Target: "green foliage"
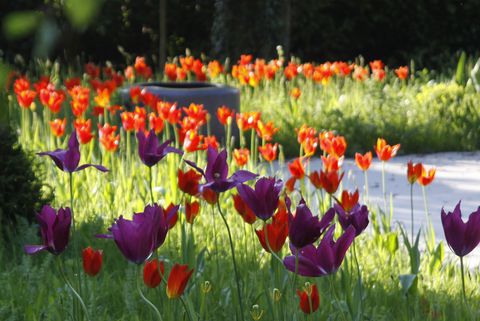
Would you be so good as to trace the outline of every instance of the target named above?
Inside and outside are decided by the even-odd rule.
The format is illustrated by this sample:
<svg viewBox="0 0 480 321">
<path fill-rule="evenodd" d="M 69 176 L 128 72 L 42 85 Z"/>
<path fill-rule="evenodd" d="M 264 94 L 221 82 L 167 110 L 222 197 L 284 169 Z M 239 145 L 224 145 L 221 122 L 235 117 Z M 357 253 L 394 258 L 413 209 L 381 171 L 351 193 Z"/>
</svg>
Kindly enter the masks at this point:
<svg viewBox="0 0 480 321">
<path fill-rule="evenodd" d="M 2 182 L 0 186 L 0 224 L 2 227 L 0 233 L 7 237 L 14 232 L 20 217 L 25 219 L 30 222 L 33 221 L 35 212 L 40 210 L 41 206 L 51 201 L 51 193 L 45 193 L 42 191 L 44 172 L 32 159 L 32 157 L 27 155 L 17 143 L 16 137 L 13 131 L 8 127 L 4 125 L 0 125 L 0 157 L 0 181 Z"/>
</svg>

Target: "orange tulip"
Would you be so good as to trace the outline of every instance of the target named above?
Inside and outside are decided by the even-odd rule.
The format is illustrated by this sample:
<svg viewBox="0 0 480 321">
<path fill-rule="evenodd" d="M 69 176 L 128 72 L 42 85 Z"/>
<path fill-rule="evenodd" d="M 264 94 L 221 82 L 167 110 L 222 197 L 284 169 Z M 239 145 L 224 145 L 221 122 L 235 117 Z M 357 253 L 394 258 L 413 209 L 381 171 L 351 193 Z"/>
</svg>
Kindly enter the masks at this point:
<svg viewBox="0 0 480 321">
<path fill-rule="evenodd" d="M 87 109 L 89 105 L 90 93 L 90 89 L 86 87 L 76 86 L 69 91 L 69 93 L 72 99 L 70 102 L 72 110 L 73 113 L 75 117 L 80 117 Z"/>
<path fill-rule="evenodd" d="M 301 158 L 296 158 L 292 163 L 288 163 L 288 167 L 291 174 L 294 178 L 299 179 L 303 179 L 305 175 L 305 168 Z"/>
<path fill-rule="evenodd" d="M 77 133 L 78 138 L 80 143 L 83 144 L 88 144 L 94 137 L 94 136 L 91 131 L 91 119 L 86 120 L 82 119 L 76 119 L 74 122 L 74 127 Z"/>
<path fill-rule="evenodd" d="M 258 136 L 262 139 L 266 141 L 271 141 L 273 137 L 273 136 L 279 129 L 274 126 L 273 122 L 269 121 L 271 122 L 264 123 L 260 120 L 257 121 L 256 131 Z"/>
<path fill-rule="evenodd" d="M 242 131 L 246 131 L 251 129 L 255 129 L 257 127 L 257 123 L 260 119 L 261 114 L 259 113 L 261 112 L 245 112 L 243 113 L 238 113 L 236 116 L 236 120 L 238 128 Z"/>
<path fill-rule="evenodd" d="M 319 307 L 320 301 L 319 294 L 317 286 L 314 284 L 312 285 L 307 285 L 303 291 L 299 290 L 297 290 L 297 295 L 299 296 L 300 300 L 300 307 L 302 311 L 306 314 L 309 314 L 315 312 Z"/>
<path fill-rule="evenodd" d="M 306 137 L 301 146 L 306 157 L 309 157 L 314 155 L 318 145 L 318 139 L 315 137 Z"/>
<path fill-rule="evenodd" d="M 358 203 L 359 197 L 359 192 L 357 188 L 354 193 L 350 193 L 346 190 L 342 191 L 340 204 L 346 213 L 350 212 L 353 207 Z"/>
<path fill-rule="evenodd" d="M 409 70 L 408 66 L 402 66 L 395 69 L 395 72 L 398 78 L 402 80 L 404 80 L 408 78 Z"/>
<path fill-rule="evenodd" d="M 259 150 L 264 160 L 268 162 L 271 162 L 275 160 L 277 156 L 277 153 L 278 143 L 273 144 L 269 143 L 268 143 L 263 146 L 261 146 L 260 145 Z"/>
<path fill-rule="evenodd" d="M 343 177 L 344 173 L 342 173 L 339 177 L 339 175 L 338 171 L 327 172 L 321 171 L 320 174 L 320 182 L 322 187 L 328 194 L 332 194 L 336 192 L 341 181 Z"/>
<path fill-rule="evenodd" d="M 209 146 L 210 147 L 211 147 L 218 150 L 219 146 L 219 144 L 216 138 L 217 137 L 212 135 L 210 136 L 205 136 L 203 139 L 203 145 L 202 149 L 207 150 Z"/>
<path fill-rule="evenodd" d="M 342 136 L 334 136 L 332 137 L 324 137 L 321 141 L 321 147 L 327 154 L 332 155 L 338 158 L 343 156 L 345 153 L 347 145 L 347 143 L 344 137 Z"/>
<path fill-rule="evenodd" d="M 202 149 L 201 141 L 203 138 L 203 136 L 198 134 L 197 131 L 193 130 L 188 130 L 185 134 L 183 141 L 183 149 L 187 152 L 194 152 Z"/>
<path fill-rule="evenodd" d="M 298 100 L 301 95 L 301 90 L 297 87 L 293 88 L 290 92 L 290 95 L 293 99 Z"/>
<path fill-rule="evenodd" d="M 395 145 L 391 146 L 387 144 L 386 140 L 379 138 L 377 140 L 376 146 L 374 146 L 377 156 L 381 161 L 387 161 L 394 157 L 397 153 L 400 147 L 400 144 Z"/>
<path fill-rule="evenodd" d="M 413 164 L 412 161 L 409 161 L 408 163 L 407 174 L 407 179 L 410 184 L 414 184 L 417 180 L 419 178 L 423 175 L 422 174 L 423 167 L 421 163 Z"/>
<path fill-rule="evenodd" d="M 177 65 L 173 63 L 166 63 L 164 67 L 164 73 L 168 78 L 171 81 L 175 81 L 177 78 Z"/>
<path fill-rule="evenodd" d="M 316 135 L 316 131 L 314 128 L 308 127 L 308 126 L 304 124 L 298 129 L 296 129 L 297 135 L 297 140 L 299 144 L 303 144 L 307 138 L 311 138 L 313 139 Z"/>
<path fill-rule="evenodd" d="M 219 121 L 222 125 L 226 125 L 230 123 L 231 123 L 232 120 L 235 113 L 234 110 L 230 109 L 229 108 L 225 106 L 222 106 L 217 109 L 217 117 Z"/>
<path fill-rule="evenodd" d="M 164 275 L 164 264 L 163 262 L 156 259 L 155 259 L 145 263 L 144 269 L 143 272 L 143 277 L 144 283 L 147 287 L 152 288 L 156 288 L 161 283 L 163 275 Z"/>
<path fill-rule="evenodd" d="M 427 173 L 427 171 L 422 165 L 422 169 L 421 176 L 418 177 L 418 183 L 423 186 L 426 186 L 430 184 L 434 179 L 436 173 L 436 169 L 435 168 L 431 168 Z"/>
<path fill-rule="evenodd" d="M 343 157 L 339 158 L 336 157 L 331 155 L 326 156 L 328 157 L 322 156 L 321 157 L 323 165 L 323 170 L 326 172 L 334 171 L 338 171 L 343 161 Z"/>
<path fill-rule="evenodd" d="M 237 166 L 242 167 L 246 165 L 248 163 L 250 152 L 248 149 L 244 148 L 240 149 L 234 149 L 233 153 L 234 159 L 237 165 Z"/>
<path fill-rule="evenodd" d="M 50 121 L 50 128 L 53 135 L 57 137 L 61 137 L 64 135 L 66 124 L 66 118 L 62 119 L 55 119 L 52 121 Z"/>
<path fill-rule="evenodd" d="M 170 272 L 169 277 L 167 283 L 166 291 L 168 298 L 172 299 L 180 297 L 183 293 L 185 289 L 189 279 L 193 272 L 193 269 L 189 270 L 187 265 L 175 264 Z"/>
<path fill-rule="evenodd" d="M 49 108 L 52 113 L 57 113 L 60 111 L 62 103 L 63 103 L 65 99 L 65 95 L 64 91 L 60 90 L 55 90 L 41 89 L 40 92 L 39 96 L 41 103 L 45 106 Z"/>
<path fill-rule="evenodd" d="M 367 171 L 369 168 L 371 164 L 372 160 L 372 153 L 370 152 L 368 152 L 363 155 L 359 153 L 356 153 L 355 156 L 355 160 L 357 167 L 363 171 Z"/>
<path fill-rule="evenodd" d="M 17 78 L 14 83 L 14 90 L 15 94 L 19 95 L 22 92 L 30 89 L 30 83 L 26 77 L 19 77 L 21 78 Z"/>
<path fill-rule="evenodd" d="M 162 118 L 154 113 L 153 112 L 149 114 L 149 121 L 150 129 L 154 129 L 155 133 L 158 134 L 163 131 L 164 126 L 164 122 Z"/>
<path fill-rule="evenodd" d="M 106 123 L 102 126 L 98 123 L 99 133 L 99 140 L 103 147 L 108 151 L 113 152 L 117 150 L 119 145 L 120 135 L 115 135 L 115 131 L 117 130 L 117 126 L 111 126 L 110 124 Z"/>
<path fill-rule="evenodd" d="M 82 250 L 83 268 L 86 274 L 90 276 L 95 276 L 100 272 L 102 264 L 102 254 L 103 254 L 102 250 L 94 250 L 90 247 L 85 248 L 87 249 Z"/>
<path fill-rule="evenodd" d="M 31 106 L 36 96 L 36 92 L 28 89 L 29 90 L 24 90 L 17 94 L 17 100 L 19 104 L 22 108 L 29 109 Z"/>
</svg>

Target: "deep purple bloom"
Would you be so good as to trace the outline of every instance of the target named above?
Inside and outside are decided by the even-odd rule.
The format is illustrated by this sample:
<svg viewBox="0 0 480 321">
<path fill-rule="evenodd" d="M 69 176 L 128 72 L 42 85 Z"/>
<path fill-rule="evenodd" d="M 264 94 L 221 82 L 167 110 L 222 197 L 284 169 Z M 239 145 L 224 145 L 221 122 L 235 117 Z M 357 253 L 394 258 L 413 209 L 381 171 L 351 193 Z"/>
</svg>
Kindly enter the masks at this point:
<svg viewBox="0 0 480 321">
<path fill-rule="evenodd" d="M 281 191 L 283 187 L 283 183 L 282 180 L 276 180 L 273 176 L 272 178 L 262 177 L 255 183 L 255 190 L 244 184 L 237 185 L 237 189 L 238 193 L 242 199 L 257 217 L 265 221 L 271 218 L 275 211 L 277 210 Z"/>
<path fill-rule="evenodd" d="M 352 243 L 355 237 L 355 229 L 350 226 L 336 242 L 333 240 L 333 236 L 335 228 L 335 223 L 328 230 L 317 248 L 312 244 L 306 246 L 299 250 L 298 255 L 298 274 L 302 276 L 313 277 L 318 277 L 328 275 L 336 272 L 339 268 L 349 247 Z M 284 264 L 287 269 L 295 273 L 295 255 L 285 257 Z M 296 252 L 295 247 L 291 251 Z"/>
<path fill-rule="evenodd" d="M 176 153 L 181 155 L 183 152 L 173 147 L 169 146 L 172 140 L 168 140 L 163 143 L 159 145 L 159 142 L 154 130 L 153 128 L 149 133 L 147 138 L 141 129 L 137 134 L 138 144 L 138 152 L 141 160 L 146 166 L 151 167 L 155 165 L 169 153 Z"/>
<path fill-rule="evenodd" d="M 58 149 L 54 151 L 50 151 L 37 153 L 37 155 L 42 156 L 49 156 L 55 163 L 58 168 L 63 171 L 70 173 L 79 171 L 91 166 L 92 166 L 103 172 L 107 172 L 109 170 L 101 165 L 86 164 L 79 166 L 80 156 L 79 143 L 77 138 L 76 131 L 74 131 L 71 136 L 68 143 L 68 149 L 66 150 Z"/>
<path fill-rule="evenodd" d="M 150 257 L 154 250 L 156 250 L 164 241 L 169 228 L 167 219 L 164 215 L 162 208 L 155 203 L 153 206 L 147 205 L 142 213 L 135 213 L 132 220 L 128 220 L 120 216 L 112 225 L 110 229 L 111 234 L 101 235 L 97 235 L 97 237 L 104 238 L 113 239 L 124 256 L 129 260 L 137 264 L 141 264 Z"/>
<path fill-rule="evenodd" d="M 227 153 L 225 149 L 219 153 L 217 150 L 209 146 L 207 152 L 207 165 L 205 171 L 200 168 L 192 161 L 184 160 L 187 164 L 194 168 L 205 177 L 207 183 L 200 185 L 200 193 L 205 188 L 209 188 L 216 192 L 224 192 L 231 189 L 244 182 L 254 179 L 257 175 L 248 171 L 240 170 L 236 172 L 227 179 L 228 174 Z"/>
<path fill-rule="evenodd" d="M 57 213 L 53 208 L 48 205 L 44 205 L 40 213 L 36 216 L 39 223 L 43 242 L 43 245 L 26 245 L 24 249 L 26 253 L 31 255 L 47 249 L 50 253 L 57 255 L 63 252 L 68 244 L 70 231 L 71 219 L 72 217 L 70 208 L 60 208 Z"/>
<path fill-rule="evenodd" d="M 461 202 L 459 202 L 453 211 L 446 214 L 443 207 L 441 213 L 442 224 L 447 242 L 451 249 L 457 256 L 462 257 L 470 253 L 480 242 L 480 206 L 476 212 L 471 213 L 467 222 L 464 222 L 461 217 L 461 210 L 460 208 Z"/>
<path fill-rule="evenodd" d="M 345 231 L 349 226 L 353 226 L 356 232 L 356 236 L 360 235 L 366 228 L 370 222 L 368 217 L 369 211 L 366 205 L 361 205 L 357 203 L 349 212 L 345 212 L 341 205 L 337 204 L 333 205 L 338 216 L 339 223 Z"/>
<path fill-rule="evenodd" d="M 292 214 L 288 206 L 289 220 L 289 239 L 293 246 L 300 249 L 316 241 L 327 228 L 330 224 L 335 216 L 335 212 L 332 208 L 327 211 L 320 221 L 318 216 L 314 216 L 303 199 L 302 199 L 296 209 L 295 215 Z"/>
</svg>

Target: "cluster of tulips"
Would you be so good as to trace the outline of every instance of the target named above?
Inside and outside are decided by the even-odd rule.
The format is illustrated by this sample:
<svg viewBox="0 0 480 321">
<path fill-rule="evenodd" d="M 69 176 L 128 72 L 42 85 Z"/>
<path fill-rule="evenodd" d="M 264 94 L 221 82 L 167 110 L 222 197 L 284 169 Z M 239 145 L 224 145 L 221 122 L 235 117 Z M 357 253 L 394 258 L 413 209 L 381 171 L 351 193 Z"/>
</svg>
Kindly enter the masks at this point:
<svg viewBox="0 0 480 321">
<path fill-rule="evenodd" d="M 355 239 L 367 228 L 370 220 L 367 173 L 372 162 L 372 151 L 355 155 L 356 164 L 366 177 L 362 204 L 359 191 L 339 191 L 344 174 L 342 164 L 347 147 L 347 139 L 331 131 L 319 131 L 306 125 L 297 129 L 297 139 L 300 146 L 299 156 L 287 164 L 291 176 L 284 181 L 275 175 L 274 167 L 280 148 L 272 139 L 278 130 L 272 122 L 263 122 L 260 112 L 237 113 L 225 106 L 219 106 L 216 114 L 218 121 L 225 126 L 225 148 L 221 149 L 219 141 L 212 135 L 202 135 L 202 130 L 209 125 L 210 116 L 202 105 L 194 104 L 181 108 L 174 103 L 163 101 L 135 86 L 131 87 L 130 96 L 136 107 L 130 112 L 110 101 L 124 81 L 152 78 L 152 71 L 143 58 L 137 58 L 134 66 L 129 66 L 122 75 L 109 66 L 102 69 L 90 63 L 85 66 L 85 79 L 71 78 L 64 82 L 65 90 L 44 77 L 32 85 L 25 76 L 18 77 L 14 83 L 14 92 L 22 111 L 34 110 L 37 94 L 47 116 L 64 113 L 65 118 L 51 120 L 48 125 L 56 138 L 64 136 L 67 128 L 73 129 L 66 148 L 38 154 L 52 159 L 57 167 L 68 175 L 70 184 L 70 206 L 56 210 L 47 205 L 37 216 L 43 244 L 24 246 L 28 255 L 47 250 L 58 258 L 59 273 L 78 300 L 80 306 L 74 305 L 74 315 L 90 317 L 82 298 L 81 262 L 77 262 L 76 284 L 69 281 L 61 256 L 72 238 L 74 254 L 79 254 L 75 233 L 73 180 L 77 172 L 91 166 L 103 172 L 108 171 L 103 165 L 80 164 L 80 144 L 91 144 L 95 137 L 91 122 L 97 122 L 99 142 L 107 152 L 119 151 L 121 137 L 126 137 L 123 151 L 130 155 L 130 133 L 135 132 L 139 158 L 149 171 L 150 203 L 146 199 L 143 212 L 133 214 L 131 219 L 120 216 L 112 223 L 108 233 L 96 236 L 113 241 L 126 259 L 139 266 L 145 285 L 150 288 L 159 287 L 165 278 L 167 297 L 181 299 L 190 321 L 197 319 L 182 296 L 195 269 L 185 264 L 176 263 L 166 267 L 158 254 L 183 209 L 187 223 L 194 224 L 203 201 L 217 208 L 228 235 L 241 321 L 245 319 L 241 290 L 242 284 L 235 254 L 235 249 L 228 218 L 222 207 L 228 196 L 232 195 L 234 208 L 248 225 L 260 219 L 261 227 L 255 231 L 262 248 L 291 272 L 292 286 L 298 296 L 300 309 L 307 315 L 319 309 L 320 296 L 316 283 L 307 283 L 305 287 L 297 289 L 296 275 L 315 278 L 335 274 L 341 266 L 348 249 L 352 246 L 361 291 L 361 271 L 356 255 Z M 288 80 L 301 75 L 324 82 L 334 75 L 348 76 L 352 71 L 354 79 L 362 67 L 367 78 L 370 72 L 363 67 L 341 63 L 314 65 L 289 63 L 284 69 L 282 60 L 267 63 L 244 56 L 232 69 L 232 75 L 242 83 L 254 85 L 244 74 L 268 80 L 273 69 L 273 79 L 280 71 Z M 463 281 L 463 258 L 480 243 L 480 211 L 471 214 L 467 223 L 462 221 L 459 203 L 453 212 L 441 212 L 447 242 L 461 260 Z M 176 158 L 177 186 L 184 193 L 183 204 L 161 206 L 155 196 L 152 180 L 152 169 L 166 157 Z M 226 71 L 220 63 L 211 61 L 206 68 L 201 61 L 188 56 L 164 69 L 169 78 L 188 79 L 191 72 L 201 81 L 206 74 L 212 79 Z M 435 169 L 428 170 L 421 164 L 408 163 L 407 178 L 412 190 L 416 182 L 422 186 L 426 203 L 425 187 L 434 180 Z M 387 194 L 385 180 L 385 164 L 396 155 L 401 145 L 390 145 L 380 137 L 373 149 L 382 163 L 384 207 L 386 213 Z M 103 251 L 88 247 L 82 250 L 83 271 L 93 277 L 101 271 Z M 384 65 L 377 61 L 371 63 L 372 77 L 381 81 L 385 75 Z M 310 159 L 316 155 L 321 150 L 322 168 L 310 171 Z M 318 196 L 318 204 L 307 204 L 308 181 Z M 142 293 L 138 277 L 137 287 L 140 295 L 161 320 L 161 313 Z M 231 137 L 233 123 L 239 128 L 239 147 L 235 149 Z M 262 168 L 262 160 L 270 165 L 271 176 L 259 176 L 256 172 Z M 280 257 L 288 237 L 291 255 Z M 409 71 L 400 68 L 396 71 L 399 78 L 406 79 Z M 315 216 L 310 208 L 315 206 L 319 214 Z M 414 222 L 412 206 L 412 244 Z M 252 142 L 246 144 L 248 131 Z M 262 318 L 259 311 L 253 319 Z M 114 125 L 116 120 L 121 123 L 120 128 Z M 64 108 L 68 101 L 71 108 Z M 342 231 L 335 226 L 337 221 Z"/>
</svg>

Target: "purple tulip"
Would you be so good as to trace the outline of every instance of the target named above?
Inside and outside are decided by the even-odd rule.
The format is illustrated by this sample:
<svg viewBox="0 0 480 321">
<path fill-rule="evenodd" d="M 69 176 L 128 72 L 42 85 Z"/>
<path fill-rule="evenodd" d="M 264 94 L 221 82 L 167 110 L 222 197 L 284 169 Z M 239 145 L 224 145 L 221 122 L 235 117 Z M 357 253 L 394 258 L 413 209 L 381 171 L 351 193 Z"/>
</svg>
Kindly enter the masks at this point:
<svg viewBox="0 0 480 321">
<path fill-rule="evenodd" d="M 63 252 L 68 245 L 71 221 L 71 212 L 70 208 L 60 208 L 57 213 L 53 208 L 48 205 L 45 205 L 37 216 L 40 227 L 43 245 L 26 245 L 24 249 L 26 253 L 32 255 L 42 251 L 47 250 L 51 253 L 57 255 Z"/>
<path fill-rule="evenodd" d="M 163 143 L 159 145 L 159 142 L 154 130 L 152 129 L 146 138 L 145 134 L 141 130 L 137 132 L 138 146 L 138 152 L 141 160 L 146 166 L 151 167 L 157 164 L 161 160 L 168 154 L 173 152 L 181 155 L 183 152 L 173 147 L 169 146 L 172 140 L 168 140 Z"/>
<path fill-rule="evenodd" d="M 97 235 L 97 237 L 111 239 L 113 239 L 121 252 L 127 259 L 137 264 L 145 262 L 158 247 L 163 244 L 169 227 L 168 223 L 160 206 L 154 204 L 153 206 L 147 205 L 142 213 L 135 213 L 132 220 L 128 220 L 120 216 L 112 225 L 110 229 L 111 234 L 101 235 Z"/>
<path fill-rule="evenodd" d="M 63 171 L 70 173 L 79 171 L 91 166 L 94 167 L 103 172 L 107 172 L 108 169 L 100 165 L 86 164 L 79 166 L 80 156 L 79 143 L 77 138 L 76 131 L 74 131 L 71 136 L 68 143 L 68 149 L 66 150 L 58 149 L 54 151 L 50 151 L 37 153 L 37 155 L 42 156 L 49 156 L 55 163 L 58 168 Z"/>
<path fill-rule="evenodd" d="M 332 225 L 326 233 L 317 248 L 312 244 L 306 246 L 299 250 L 298 255 L 298 274 L 302 276 L 313 277 L 319 277 L 335 273 L 339 268 L 345 256 L 346 252 L 352 243 L 355 237 L 355 230 L 352 226 L 348 227 L 342 236 L 335 242 L 333 239 L 335 225 Z M 284 264 L 287 269 L 295 273 L 295 255 L 285 257 Z M 291 250 L 295 253 L 296 249 L 294 248 Z"/>
<path fill-rule="evenodd" d="M 289 238 L 292 245 L 297 248 L 300 249 L 316 241 L 327 228 L 330 224 L 335 216 L 335 212 L 332 208 L 327 211 L 320 221 L 318 216 L 314 216 L 303 199 L 302 199 L 296 209 L 295 215 L 292 214 L 288 206 L 289 220 Z"/>
<path fill-rule="evenodd" d="M 262 177 L 255 183 L 255 190 L 244 184 L 237 185 L 237 189 L 238 193 L 242 199 L 244 201 L 257 217 L 265 221 L 272 217 L 272 216 L 278 207 L 280 193 L 283 187 L 283 182 L 272 177 L 273 178 Z"/>
<path fill-rule="evenodd" d="M 461 202 L 459 202 L 453 211 L 446 214 L 442 207 L 441 214 L 442 224 L 447 242 L 451 249 L 457 256 L 462 257 L 470 253 L 480 242 L 480 206 L 476 212 L 471 213 L 467 222 L 464 222 L 461 217 L 461 210 L 460 208 Z"/>
<path fill-rule="evenodd" d="M 207 165 L 205 171 L 200 168 L 192 161 L 184 160 L 187 164 L 194 168 L 205 177 L 207 183 L 200 185 L 200 193 L 205 188 L 209 188 L 216 192 L 224 192 L 231 189 L 244 182 L 254 179 L 257 175 L 248 171 L 240 170 L 236 172 L 227 179 L 228 174 L 227 153 L 224 148 L 219 154 L 217 150 L 209 146 L 207 152 Z"/>
<path fill-rule="evenodd" d="M 349 212 L 345 212 L 341 205 L 337 204 L 333 205 L 338 216 L 339 223 L 345 231 L 349 226 L 353 226 L 356 232 L 356 236 L 360 235 L 366 228 L 370 222 L 368 217 L 369 211 L 366 205 L 361 205 L 357 203 Z"/>
</svg>

